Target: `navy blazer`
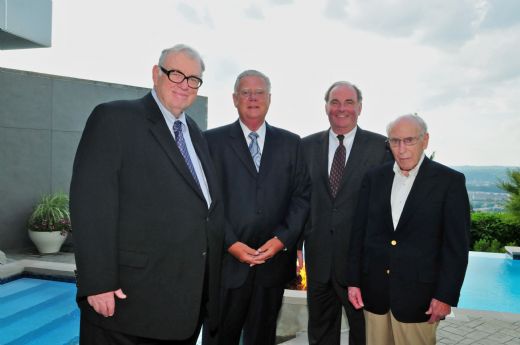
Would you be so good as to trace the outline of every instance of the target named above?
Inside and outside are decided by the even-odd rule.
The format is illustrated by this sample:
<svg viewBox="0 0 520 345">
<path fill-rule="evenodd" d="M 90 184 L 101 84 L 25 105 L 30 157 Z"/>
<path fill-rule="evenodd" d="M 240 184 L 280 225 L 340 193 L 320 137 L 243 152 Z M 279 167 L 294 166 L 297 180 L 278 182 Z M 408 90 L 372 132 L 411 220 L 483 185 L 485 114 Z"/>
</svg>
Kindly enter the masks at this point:
<svg viewBox="0 0 520 345">
<path fill-rule="evenodd" d="M 402 322 L 426 322 L 430 316 L 425 314 L 433 298 L 453 306 L 457 305 L 468 261 L 468 250 L 470 219 L 470 210 L 464 175 L 425 157 L 404 206 L 396 230 L 393 225 L 390 200 L 394 175 L 392 162 L 375 169 L 366 175 L 362 186 L 353 235 L 351 239 L 348 269 L 349 286 L 360 286 L 366 310 L 378 314 L 384 314 L 390 310 L 396 319 Z"/>
<path fill-rule="evenodd" d="M 191 138 L 208 182 L 212 203 L 209 209 L 202 193 L 189 171 L 157 104 L 150 93 L 140 99 L 101 104 L 94 109 L 88 120 L 76 153 L 70 192 L 71 217 L 78 274 L 78 302 L 83 314 L 93 322 L 105 328 L 133 335 L 161 339 L 184 339 L 192 335 L 198 325 L 201 305 L 206 299 L 211 328 L 217 327 L 218 317 L 219 282 L 223 244 L 223 209 L 207 144 L 195 122 L 186 116 Z M 99 315 L 87 304 L 86 297 L 120 288 L 128 295 L 127 300 L 116 299 L 115 316 L 106 318 Z M 204 291 L 205 276 L 208 289 Z"/>
<path fill-rule="evenodd" d="M 255 282 L 266 287 L 282 286 L 296 276 L 296 243 L 303 228 L 309 207 L 309 182 L 301 153 L 300 138 L 292 133 L 266 124 L 266 134 L 259 172 L 257 172 L 245 139 L 240 123 L 237 121 L 229 125 L 210 130 L 205 133 L 216 170 L 218 179 L 222 187 L 226 218 L 225 243 L 227 248 L 237 241 L 243 242 L 255 250 L 276 235 L 286 247 L 287 251 L 282 251 L 265 263 L 253 267 L 256 271 Z M 246 263 L 242 263 L 227 252 L 224 255 L 222 284 L 228 288 L 236 288 L 244 283 L 251 268 Z"/>
</svg>

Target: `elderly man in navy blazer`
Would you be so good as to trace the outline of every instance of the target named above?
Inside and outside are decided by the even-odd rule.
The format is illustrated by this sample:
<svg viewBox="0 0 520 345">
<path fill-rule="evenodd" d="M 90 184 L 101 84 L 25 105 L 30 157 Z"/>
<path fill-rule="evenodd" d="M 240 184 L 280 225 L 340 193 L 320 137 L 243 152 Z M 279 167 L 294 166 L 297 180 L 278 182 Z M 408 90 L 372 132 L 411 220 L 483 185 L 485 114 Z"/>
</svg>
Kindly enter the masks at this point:
<svg viewBox="0 0 520 345">
<path fill-rule="evenodd" d="M 429 136 L 425 122 L 418 115 L 404 115 L 390 123 L 387 128 L 388 141 L 396 162 L 383 165 L 367 173 L 362 184 L 354 229 L 350 244 L 348 268 L 349 299 L 356 308 L 364 308 L 368 345 L 433 345 L 436 341 L 436 331 L 439 321 L 451 312 L 451 307 L 457 305 L 468 261 L 468 239 L 470 220 L 470 210 L 464 175 L 426 157 L 424 151 L 428 145 Z"/>
<path fill-rule="evenodd" d="M 296 244 L 305 222 L 309 207 L 309 183 L 301 153 L 300 138 L 295 134 L 267 124 L 265 120 L 271 99 L 269 78 L 258 70 L 246 70 L 237 77 L 232 99 L 240 117 L 235 123 L 207 131 L 206 135 L 219 180 L 223 190 L 226 217 L 225 244 L 227 252 L 224 256 L 222 283 L 222 313 L 218 336 L 219 344 L 228 345 L 238 344 L 243 330 L 243 345 L 275 345 L 277 316 L 281 307 L 285 284 L 296 276 Z M 217 342 L 207 334 L 203 343 Z"/>
<path fill-rule="evenodd" d="M 76 155 L 71 186 L 71 212 L 78 277 L 78 301 L 81 311 L 80 341 L 82 345 L 154 344 L 195 345 L 203 319 L 207 319 L 207 329 L 214 329 L 217 325 L 221 258 L 223 243 L 223 209 L 207 144 L 200 129 L 184 111 L 196 100 L 198 88 L 202 85 L 203 62 L 196 50 L 184 45 L 178 45 L 163 51 L 157 65 L 153 67 L 153 90 L 141 99 L 106 103 L 96 107 L 87 121 Z"/>
</svg>

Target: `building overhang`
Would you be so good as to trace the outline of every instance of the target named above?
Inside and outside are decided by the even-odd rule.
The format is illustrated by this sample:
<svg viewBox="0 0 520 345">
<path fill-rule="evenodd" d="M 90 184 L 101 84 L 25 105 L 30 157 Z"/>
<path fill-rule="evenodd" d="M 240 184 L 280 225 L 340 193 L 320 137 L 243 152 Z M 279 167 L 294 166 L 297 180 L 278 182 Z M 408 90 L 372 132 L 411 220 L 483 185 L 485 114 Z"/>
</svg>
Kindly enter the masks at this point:
<svg viewBox="0 0 520 345">
<path fill-rule="evenodd" d="M 52 0 L 0 0 L 0 50 L 51 47 L 52 19 Z"/>
</svg>

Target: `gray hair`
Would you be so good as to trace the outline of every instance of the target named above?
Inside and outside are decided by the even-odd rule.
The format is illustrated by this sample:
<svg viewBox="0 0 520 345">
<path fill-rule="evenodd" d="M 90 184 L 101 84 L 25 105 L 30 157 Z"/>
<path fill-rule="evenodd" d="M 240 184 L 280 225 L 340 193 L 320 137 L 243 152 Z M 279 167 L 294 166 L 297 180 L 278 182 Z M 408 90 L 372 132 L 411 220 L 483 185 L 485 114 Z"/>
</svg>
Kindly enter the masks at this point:
<svg viewBox="0 0 520 345">
<path fill-rule="evenodd" d="M 183 44 L 178 44 L 170 48 L 164 49 L 161 54 L 158 62 L 159 66 L 162 66 L 168 55 L 172 54 L 183 53 L 187 55 L 193 59 L 199 61 L 202 73 L 205 69 L 205 65 L 199 53 L 193 48 L 187 45 Z"/>
<path fill-rule="evenodd" d="M 419 128 L 421 132 L 420 135 L 422 135 L 426 134 L 428 130 L 426 122 L 419 116 L 416 114 L 407 114 L 405 115 L 399 116 L 399 117 L 389 123 L 386 128 L 387 135 L 389 138 L 391 132 L 397 123 L 403 120 L 410 120 L 416 123 Z"/>
<path fill-rule="evenodd" d="M 355 91 L 357 96 L 357 100 L 360 104 L 362 101 L 362 93 L 360 89 L 355 85 L 347 81 L 338 81 L 334 83 L 326 90 L 325 97 L 324 96 L 325 102 L 329 102 L 329 97 L 332 90 L 334 88 L 341 85 L 344 86 L 348 86 L 354 88 Z"/>
<path fill-rule="evenodd" d="M 234 86 L 234 93 L 237 93 L 241 79 L 245 78 L 246 77 L 253 76 L 262 78 L 266 84 L 268 93 L 272 92 L 271 91 L 271 84 L 270 80 L 266 75 L 259 71 L 255 70 L 245 70 L 237 76 Z"/>
</svg>

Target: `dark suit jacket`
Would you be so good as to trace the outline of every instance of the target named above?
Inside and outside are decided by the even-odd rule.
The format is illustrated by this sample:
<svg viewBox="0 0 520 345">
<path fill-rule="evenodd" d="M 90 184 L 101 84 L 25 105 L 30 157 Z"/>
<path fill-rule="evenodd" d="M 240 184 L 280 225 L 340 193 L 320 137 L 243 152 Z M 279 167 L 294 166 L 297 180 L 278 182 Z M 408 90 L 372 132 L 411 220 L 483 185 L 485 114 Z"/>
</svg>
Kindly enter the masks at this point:
<svg viewBox="0 0 520 345">
<path fill-rule="evenodd" d="M 266 129 L 266 136 L 261 158 L 260 171 L 256 170 L 239 122 L 207 131 L 206 135 L 224 197 L 227 223 L 225 234 L 226 249 L 238 240 L 256 249 L 276 235 L 289 250 L 280 252 L 264 264 L 255 266 L 256 274 L 255 283 L 267 287 L 282 286 L 296 276 L 296 244 L 307 216 L 309 205 L 309 184 L 300 149 L 300 138 L 293 133 L 268 125 Z M 228 288 L 240 287 L 245 281 L 250 269 L 249 264 L 241 263 L 227 252 L 224 256 L 222 284 Z"/>
<path fill-rule="evenodd" d="M 363 130 L 358 127 L 351 151 L 343 175 L 341 184 L 335 199 L 332 198 L 329 183 L 328 163 L 329 135 L 329 130 L 310 135 L 302 140 L 303 150 L 312 182 L 311 209 L 304 236 L 306 269 L 309 279 L 324 283 L 328 282 L 332 271 L 339 285 L 346 286 L 346 274 L 347 252 L 361 181 L 366 171 L 373 167 L 381 164 L 386 160 L 391 159 L 391 155 L 387 148 L 384 136 Z"/>
<path fill-rule="evenodd" d="M 162 339 L 181 339 L 192 335 L 198 322 L 203 295 L 204 276 L 208 277 L 207 308 L 213 328 L 217 323 L 220 268 L 223 245 L 223 210 L 206 141 L 194 121 L 187 117 L 190 135 L 208 181 L 212 202 L 209 211 L 203 195 L 190 173 L 158 107 L 150 93 L 141 99 L 129 101 L 117 101 L 97 106 L 89 117 L 76 154 L 71 185 L 71 214 L 78 275 L 78 302 L 83 314 L 91 320 L 105 328 L 140 336 Z M 86 296 L 114 290 L 119 288 L 128 295 L 126 300 L 117 300 L 115 316 L 106 318 L 97 314 L 86 302 Z"/>
<path fill-rule="evenodd" d="M 349 286 L 360 286 L 366 310 L 378 314 L 383 314 L 391 310 L 395 318 L 402 322 L 425 322 L 430 316 L 425 314 L 433 297 L 452 306 L 456 306 L 464 277 L 468 258 L 468 241 L 470 221 L 469 204 L 464 175 L 425 157 L 407 199 L 395 232 L 393 226 L 390 199 L 394 175 L 392 164 L 387 164 L 367 174 L 362 187 L 355 227 L 350 245 Z"/>
</svg>

